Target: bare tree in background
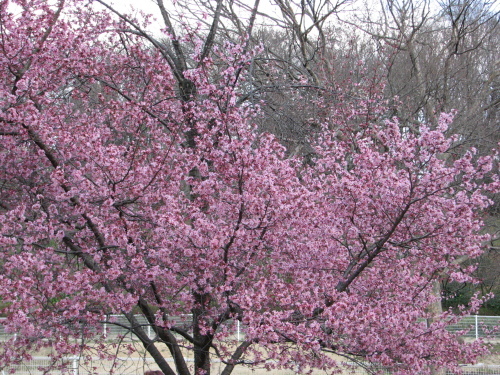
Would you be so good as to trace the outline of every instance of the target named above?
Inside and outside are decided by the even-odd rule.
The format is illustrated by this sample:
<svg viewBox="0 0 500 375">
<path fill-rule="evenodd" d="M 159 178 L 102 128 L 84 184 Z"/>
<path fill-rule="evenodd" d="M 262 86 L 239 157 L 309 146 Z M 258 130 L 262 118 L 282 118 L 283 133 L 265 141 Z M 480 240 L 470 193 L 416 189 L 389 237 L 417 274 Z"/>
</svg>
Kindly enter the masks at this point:
<svg viewBox="0 0 500 375">
<path fill-rule="evenodd" d="M 380 59 L 384 60 L 388 97 L 399 97 L 402 103 L 398 115 L 407 119 L 409 123 L 424 122 L 435 124 L 437 116 L 440 112 L 458 111 L 451 131 L 461 135 L 460 142 L 481 148 L 490 149 L 498 142 L 498 113 L 499 104 L 498 91 L 500 75 L 499 44 L 499 13 L 490 2 L 479 0 L 447 0 L 438 2 L 406 0 L 382 0 L 380 6 L 381 12 L 366 13 L 356 17 L 357 26 L 384 48 Z"/>
</svg>

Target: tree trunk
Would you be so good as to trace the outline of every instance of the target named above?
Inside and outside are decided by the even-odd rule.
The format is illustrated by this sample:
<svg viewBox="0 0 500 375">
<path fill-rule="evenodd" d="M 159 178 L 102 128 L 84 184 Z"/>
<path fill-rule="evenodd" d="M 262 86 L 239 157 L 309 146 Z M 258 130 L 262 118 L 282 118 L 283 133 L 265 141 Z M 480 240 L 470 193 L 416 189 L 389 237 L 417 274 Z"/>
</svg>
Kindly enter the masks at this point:
<svg viewBox="0 0 500 375">
<path fill-rule="evenodd" d="M 427 322 L 429 326 L 434 321 L 434 317 L 441 315 L 443 311 L 442 307 L 441 298 L 441 283 L 437 280 L 432 281 L 432 295 L 437 299 L 429 306 L 428 311 L 431 314 L 432 318 L 429 318 Z M 445 375 L 446 372 L 445 369 L 439 368 L 431 364 L 431 375 Z"/>
<path fill-rule="evenodd" d="M 203 322 L 203 318 L 205 307 L 209 300 L 209 295 L 205 293 L 202 294 L 195 292 L 193 293 L 197 306 L 192 309 L 193 319 L 194 356 L 195 375 L 210 375 L 210 348 L 213 338 L 213 333 L 203 333 L 201 327 L 207 324 Z"/>
</svg>

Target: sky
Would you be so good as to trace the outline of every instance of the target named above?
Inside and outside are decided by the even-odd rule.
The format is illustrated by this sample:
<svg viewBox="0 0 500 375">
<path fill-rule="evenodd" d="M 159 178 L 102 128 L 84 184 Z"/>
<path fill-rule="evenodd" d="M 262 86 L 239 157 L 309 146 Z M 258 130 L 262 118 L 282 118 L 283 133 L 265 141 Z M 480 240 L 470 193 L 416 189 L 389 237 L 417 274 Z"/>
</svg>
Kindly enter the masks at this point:
<svg viewBox="0 0 500 375">
<path fill-rule="evenodd" d="M 162 35 L 161 29 L 165 27 L 163 22 L 161 19 L 161 15 L 155 0 L 105 0 L 117 10 L 124 13 L 130 13 L 132 6 L 135 10 L 139 10 L 149 14 L 152 14 L 157 21 L 152 23 L 148 28 L 148 30 L 158 37 L 161 33 Z M 274 0 L 260 0 L 259 11 L 267 13 L 273 16 L 278 16 L 273 13 L 278 10 L 277 6 L 272 6 L 271 3 Z M 177 0 L 164 0 L 164 3 L 167 8 L 172 7 L 172 4 L 177 2 Z M 256 0 L 239 0 L 243 3 L 248 4 L 251 8 Z M 207 22 L 212 22 L 211 15 L 207 15 Z M 244 17 L 240 18 L 249 17 L 250 12 L 244 12 Z M 215 4 L 215 0 L 205 0 L 208 2 L 212 1 Z M 177 10 L 184 10 L 178 6 Z M 189 15 L 189 11 L 185 13 Z M 191 9 L 192 12 L 195 9 Z"/>
<path fill-rule="evenodd" d="M 151 13 L 156 13 L 158 9 L 157 6 L 153 0 L 111 0 L 118 9 L 125 10 L 130 9 L 130 6 Z M 270 1 L 272 0 L 261 0 L 261 4 L 260 4 L 259 8 L 264 8 L 271 9 Z M 164 0 L 165 5 L 168 6 L 168 4 L 172 3 L 172 0 Z M 253 4 L 254 0 L 247 0 L 246 3 Z"/>
<path fill-rule="evenodd" d="M 132 5 L 135 9 L 139 9 L 148 13 L 157 13 L 158 9 L 157 5 L 151 0 L 115 0 L 111 2 L 114 7 L 121 11 L 125 11 L 129 10 Z"/>
<path fill-rule="evenodd" d="M 129 13 L 132 7 L 137 10 L 139 10 L 152 15 L 159 21 L 148 28 L 155 34 L 160 34 L 160 29 L 164 27 L 158 7 L 156 4 L 156 0 L 108 0 L 118 11 Z M 260 0 L 259 7 L 259 12 L 265 13 L 269 16 L 278 19 L 282 19 L 281 12 L 276 4 L 275 6 L 275 0 Z M 277 24 L 269 19 L 260 18 L 260 23 L 258 16 L 256 23 L 258 25 L 270 26 L 270 24 L 275 25 Z M 172 8 L 174 3 L 184 3 L 190 0 L 164 0 L 164 3 L 167 8 Z M 253 6 L 256 0 L 239 0 L 239 3 L 246 4 L 250 10 Z M 247 10 L 241 12 L 240 20 L 248 19 L 251 11 Z M 347 0 L 346 3 L 353 4 L 357 1 L 361 3 L 362 1 L 375 2 L 379 0 Z M 205 0 L 198 2 L 202 3 L 215 4 L 215 0 Z M 195 8 L 185 11 L 186 16 L 195 11 Z M 207 17 L 206 22 L 210 23 L 211 21 L 210 13 Z M 183 12 L 183 8 L 177 6 L 177 10 Z M 330 3 L 340 2 L 345 0 L 335 0 Z M 294 2 L 300 2 L 300 0 L 291 0 Z M 236 5 L 234 9 L 238 9 Z"/>
</svg>

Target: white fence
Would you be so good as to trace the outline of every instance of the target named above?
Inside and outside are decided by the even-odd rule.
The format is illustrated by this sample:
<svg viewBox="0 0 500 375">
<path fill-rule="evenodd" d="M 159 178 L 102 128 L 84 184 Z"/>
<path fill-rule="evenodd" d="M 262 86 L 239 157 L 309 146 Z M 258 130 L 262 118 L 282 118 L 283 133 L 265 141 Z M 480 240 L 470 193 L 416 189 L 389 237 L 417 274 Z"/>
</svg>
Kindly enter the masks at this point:
<svg viewBox="0 0 500 375">
<path fill-rule="evenodd" d="M 112 367 L 114 374 L 127 375 L 142 375 L 148 370 L 158 369 L 151 358 L 118 358 L 114 361 L 106 361 L 97 359 L 86 364 L 80 363 L 79 358 L 68 358 L 63 361 L 64 369 L 46 371 L 51 362 L 49 357 L 34 357 L 31 361 L 27 361 L 19 365 L 13 366 L 0 371 L 0 375 L 7 375 L 15 371 L 15 375 L 42 375 L 51 374 L 58 375 L 62 374 L 73 375 L 109 375 Z M 500 365 L 461 365 L 462 375 L 500 375 Z M 265 375 L 270 373 L 263 369 L 258 369 L 247 367 L 237 366 L 233 372 L 234 375 Z M 344 370 L 342 375 L 367 375 L 371 373 L 359 366 L 354 364 Z M 272 375 L 298 375 L 299 373 L 292 370 L 273 370 Z M 223 366 L 219 366 L 218 362 L 213 363 L 211 374 L 217 375 L 221 373 Z M 377 374 L 386 375 L 391 375 L 391 371 L 372 367 L 370 371 L 378 371 Z M 324 370 L 316 374 L 324 374 Z M 453 375 L 450 372 L 445 375 Z"/>
<path fill-rule="evenodd" d="M 470 339 L 477 339 L 481 338 L 485 339 L 500 340 L 500 331 L 494 328 L 500 326 L 500 316 L 482 316 L 474 315 L 465 317 L 457 324 L 451 325 L 447 328 L 452 332 L 461 331 L 467 331 L 462 337 Z M 118 324 L 108 323 L 103 323 L 103 332 L 110 341 L 120 336 L 125 336 L 129 335 L 129 339 L 135 339 L 129 331 L 125 327 L 128 323 L 124 316 L 113 316 L 108 319 L 113 321 Z M 232 338 L 241 341 L 244 337 L 244 328 L 239 321 L 230 321 L 227 328 L 234 333 Z M 136 316 L 138 323 L 142 325 L 150 338 L 154 338 L 155 335 L 152 328 L 142 316 Z M 190 316 L 186 315 L 185 317 L 173 317 L 172 319 L 176 326 L 182 326 L 189 327 L 189 320 Z M 2 322 L 4 318 L 0 318 L 0 342 L 5 341 L 14 335 L 5 332 Z"/>
<path fill-rule="evenodd" d="M 500 331 L 496 327 L 500 327 L 500 316 L 485 316 L 473 315 L 464 317 L 458 324 L 450 325 L 447 329 L 453 332 L 460 331 L 467 331 L 467 333 L 463 335 L 466 338 L 477 339 L 481 338 L 485 339 L 500 340 Z"/>
<path fill-rule="evenodd" d="M 109 375 L 112 368 L 114 374 L 129 375 L 141 375 L 149 369 L 158 369 L 151 358 L 119 358 L 113 361 L 108 361 L 96 359 L 86 364 L 76 358 L 67 358 L 62 364 L 61 370 L 44 372 L 42 368 L 50 366 L 50 357 L 36 357 L 29 361 L 25 361 L 21 364 L 0 370 L 0 375 L 7 375 L 13 371 L 17 374 L 22 375 L 62 374 L 75 375 L 85 375 L 89 374 L 102 375 Z M 483 338 L 496 340 L 500 340 L 500 333 L 493 328 L 500 325 L 500 316 L 466 316 L 459 323 L 448 327 L 449 331 L 466 331 L 464 338 L 475 339 Z M 119 324 L 103 323 L 103 332 L 110 341 L 129 335 L 129 340 L 136 340 L 121 324 L 126 324 L 124 316 L 114 316 L 111 320 Z M 500 365 L 470 365 L 462 367 L 463 375 L 500 375 Z M 266 374 L 265 370 L 240 366 L 232 374 L 237 375 L 257 375 Z M 234 332 L 233 339 L 242 340 L 244 336 L 244 330 L 238 321 L 228 323 L 229 329 Z M 350 370 L 346 370 L 343 374 L 364 375 L 369 373 L 359 366 L 353 366 Z M 137 319 L 147 332 L 151 339 L 155 334 L 143 317 L 138 316 Z M 2 324 L 2 318 L 0 318 L 0 341 L 4 341 L 15 336 L 10 333 L 6 333 Z M 176 325 L 188 327 L 190 316 L 174 318 Z M 271 372 L 277 375 L 293 375 L 298 374 L 290 369 Z M 219 364 L 214 363 L 212 374 L 218 374 L 222 371 L 218 369 Z M 381 371 L 385 375 L 390 375 L 390 371 Z"/>
<path fill-rule="evenodd" d="M 136 340 L 135 336 L 125 327 L 130 325 L 125 316 L 121 315 L 113 315 L 103 319 L 102 328 L 102 332 L 108 340 L 112 340 L 118 337 L 124 337 L 132 340 Z M 243 330 L 240 322 L 235 320 L 236 321 L 229 321 L 225 323 L 228 332 L 233 332 L 230 338 L 241 342 L 243 338 Z M 191 331 L 190 324 L 191 315 L 187 314 L 184 316 L 171 317 L 170 320 L 175 326 Z M 142 315 L 135 315 L 138 324 L 142 326 L 149 338 L 153 339 L 155 335 L 153 328 Z M 6 318 L 0 318 L 0 342 L 7 340 L 15 335 L 6 332 L 2 323 Z"/>
</svg>

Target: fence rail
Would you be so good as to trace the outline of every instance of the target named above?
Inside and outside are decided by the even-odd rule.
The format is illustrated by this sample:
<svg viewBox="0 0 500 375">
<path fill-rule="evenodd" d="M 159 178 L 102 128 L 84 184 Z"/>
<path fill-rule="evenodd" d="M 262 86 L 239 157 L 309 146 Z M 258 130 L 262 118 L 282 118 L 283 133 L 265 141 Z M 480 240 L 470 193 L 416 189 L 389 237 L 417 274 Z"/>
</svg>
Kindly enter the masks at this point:
<svg viewBox="0 0 500 375">
<path fill-rule="evenodd" d="M 136 340 L 135 336 L 126 327 L 130 324 L 124 315 L 112 315 L 103 319 L 102 328 L 102 332 L 103 336 L 110 340 L 120 337 L 128 338 L 132 340 Z M 230 333 L 230 339 L 242 341 L 244 333 L 243 327 L 240 322 L 236 320 L 232 321 L 231 320 L 225 323 L 225 327 Z M 170 317 L 170 324 L 190 330 L 190 314 L 186 314 L 185 316 L 180 316 Z M 152 339 L 156 336 L 153 328 L 142 315 L 136 315 L 136 319 L 138 324 L 143 327 L 149 338 Z M 16 336 L 16 334 L 8 333 L 2 323 L 6 318 L 0 318 L 0 342 L 5 341 Z"/>
<path fill-rule="evenodd" d="M 454 332 L 464 331 L 463 337 L 469 339 L 485 339 L 500 340 L 500 331 L 494 328 L 500 326 L 500 316 L 483 316 L 473 315 L 471 316 L 465 316 L 459 323 L 448 326 L 448 330 Z M 128 323 L 124 316 L 114 315 L 107 318 L 102 326 L 102 332 L 108 339 L 112 340 L 120 336 L 125 336 L 129 335 L 130 339 L 135 339 L 125 327 Z M 244 339 L 244 326 L 238 321 L 231 321 L 227 323 L 227 330 L 234 333 L 231 338 L 240 341 Z M 154 331 L 143 316 L 138 315 L 136 318 L 139 324 L 143 325 L 145 330 L 150 338 L 153 339 L 155 335 Z M 171 317 L 172 323 L 178 326 L 189 326 L 189 315 L 181 317 Z M 6 332 L 1 322 L 6 318 L 0 318 L 0 342 L 5 341 L 16 335 Z"/>
</svg>

